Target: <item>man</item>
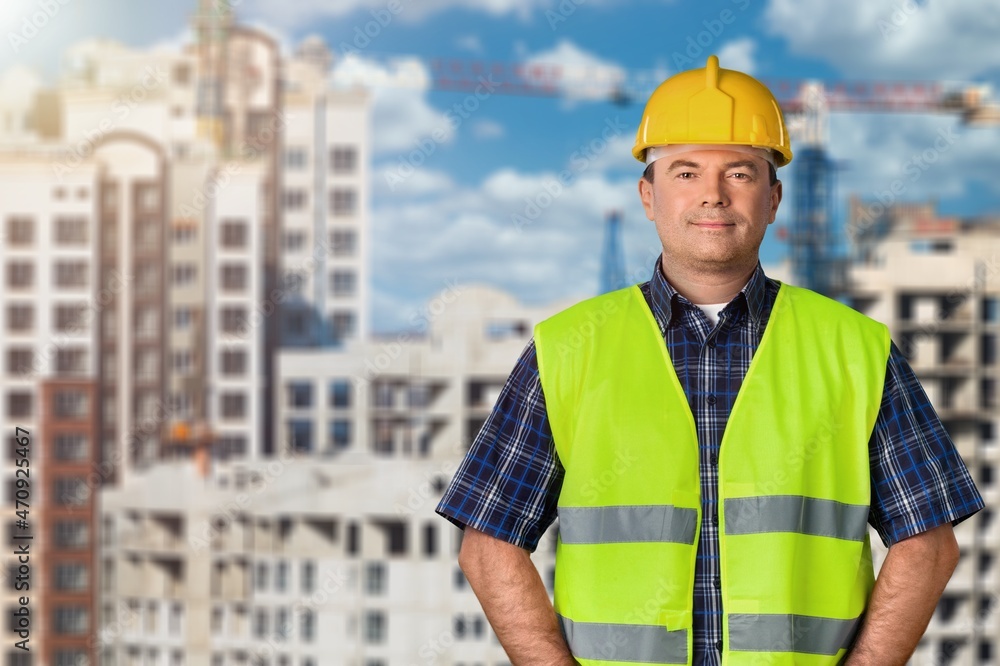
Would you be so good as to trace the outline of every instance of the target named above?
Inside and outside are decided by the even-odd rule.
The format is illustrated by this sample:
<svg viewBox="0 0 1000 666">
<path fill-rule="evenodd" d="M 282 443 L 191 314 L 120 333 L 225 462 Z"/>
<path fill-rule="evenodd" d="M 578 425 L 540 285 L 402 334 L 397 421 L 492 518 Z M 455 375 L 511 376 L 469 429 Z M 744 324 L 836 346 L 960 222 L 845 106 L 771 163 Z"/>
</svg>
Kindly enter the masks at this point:
<svg viewBox="0 0 1000 666">
<path fill-rule="evenodd" d="M 647 165 L 638 189 L 647 217 L 654 222 L 663 250 L 649 282 L 584 301 L 538 324 L 481 432 L 438 507 L 439 513 L 466 530 L 458 560 L 513 664 L 606 664 L 649 663 L 902 664 L 910 657 L 959 558 L 952 527 L 984 506 L 969 474 L 908 364 L 890 341 L 887 327 L 823 296 L 766 278 L 759 264 L 758 249 L 783 196 L 775 171 L 793 158 L 783 118 L 771 91 L 750 76 L 722 68 L 714 55 L 703 69 L 680 73 L 661 84 L 646 105 L 632 154 Z M 528 555 L 557 514 L 559 520 L 554 607 Z M 867 523 L 890 548 L 877 582 L 873 578 Z"/>
</svg>

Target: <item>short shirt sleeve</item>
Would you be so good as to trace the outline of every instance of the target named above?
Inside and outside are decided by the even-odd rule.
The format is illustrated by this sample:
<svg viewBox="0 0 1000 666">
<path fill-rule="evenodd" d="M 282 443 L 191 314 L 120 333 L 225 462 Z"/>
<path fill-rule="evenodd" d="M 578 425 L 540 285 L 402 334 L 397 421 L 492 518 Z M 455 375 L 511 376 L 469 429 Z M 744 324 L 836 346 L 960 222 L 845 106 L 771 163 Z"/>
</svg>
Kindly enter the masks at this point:
<svg viewBox="0 0 1000 666">
<path fill-rule="evenodd" d="M 555 518 L 557 501 L 563 478 L 563 469 L 557 458 L 540 382 L 534 341 L 530 340 L 521 354 L 499 395 L 493 410 L 478 434 L 439 503 L 435 511 L 461 528 L 468 526 L 533 552 L 544 532 Z"/>
<path fill-rule="evenodd" d="M 910 366 L 897 347 L 892 344 L 887 367 L 883 397 L 870 442 L 870 461 L 872 496 L 869 520 L 886 546 L 946 523 L 956 525 L 984 507 L 983 501 L 962 458 Z"/>
</svg>

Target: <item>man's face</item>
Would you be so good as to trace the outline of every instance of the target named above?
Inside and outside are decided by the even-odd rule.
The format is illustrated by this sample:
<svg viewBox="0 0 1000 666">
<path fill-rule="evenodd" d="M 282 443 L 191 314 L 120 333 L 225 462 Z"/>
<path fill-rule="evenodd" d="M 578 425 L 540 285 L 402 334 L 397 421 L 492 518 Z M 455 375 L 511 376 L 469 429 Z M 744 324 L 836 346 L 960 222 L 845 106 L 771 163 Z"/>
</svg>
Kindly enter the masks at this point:
<svg viewBox="0 0 1000 666">
<path fill-rule="evenodd" d="M 653 162 L 653 182 L 640 178 L 639 192 L 647 217 L 654 222 L 664 249 L 664 262 L 684 264 L 689 270 L 712 271 L 733 266 L 743 268 L 756 263 L 759 248 L 768 225 L 773 222 L 782 196 L 781 182 L 770 186 L 768 163 L 760 157 L 724 149 L 684 151 Z"/>
</svg>

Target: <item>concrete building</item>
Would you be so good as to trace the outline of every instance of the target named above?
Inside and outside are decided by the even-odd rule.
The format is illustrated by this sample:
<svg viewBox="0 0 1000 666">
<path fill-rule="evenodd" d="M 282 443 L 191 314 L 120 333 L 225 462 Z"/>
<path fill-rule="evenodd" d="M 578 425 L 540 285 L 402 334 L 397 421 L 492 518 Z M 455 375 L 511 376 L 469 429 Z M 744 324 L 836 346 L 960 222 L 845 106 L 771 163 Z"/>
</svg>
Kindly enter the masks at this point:
<svg viewBox="0 0 1000 666">
<path fill-rule="evenodd" d="M 849 230 L 855 262 L 850 273 L 852 305 L 889 326 L 894 340 L 909 359 L 983 495 L 987 508 L 955 529 L 962 556 L 914 659 L 914 664 L 1000 664 L 1000 564 L 1000 528 L 995 517 L 1000 495 L 997 479 L 1000 450 L 997 384 L 1000 379 L 997 342 L 1000 335 L 1000 219 L 964 220 L 939 217 L 933 204 L 899 205 L 885 209 L 879 202 L 851 201 Z"/>
<path fill-rule="evenodd" d="M 98 39 L 68 48 L 58 84 L 49 87 L 21 67 L 0 74 L 0 174 L 3 288 L 0 292 L 3 372 L 0 383 L 4 425 L 25 427 L 36 441 L 57 442 L 53 455 L 32 452 L 37 531 L 45 534 L 32 587 L 36 618 L 32 638 L 44 646 L 42 664 L 95 663 L 88 641 L 98 623 L 93 592 L 101 577 L 95 554 L 96 489 L 141 477 L 161 461 L 203 453 L 221 458 L 262 459 L 274 455 L 272 411 L 276 349 L 283 344 L 334 345 L 366 332 L 368 100 L 364 92 L 329 90 L 325 73 L 331 61 L 322 44 L 308 41 L 294 58 L 283 58 L 273 37 L 235 23 L 229 4 L 203 0 L 194 18 L 195 43 L 178 50 L 139 51 Z M 305 149 L 311 157 L 307 170 L 294 176 L 295 191 L 285 191 L 283 177 Z M 312 211 L 304 220 L 292 217 L 290 234 L 283 232 L 283 218 L 303 196 Z M 9 452 L 6 479 L 12 504 L 15 497 L 14 454 Z M 284 152 L 285 134 L 294 125 L 295 150 Z M 3 597 L 8 608 L 19 596 L 7 585 Z M 279 321 L 306 322 L 283 334 Z"/>
<path fill-rule="evenodd" d="M 96 526 L 99 447 L 97 374 L 99 357 L 94 347 L 103 307 L 95 296 L 101 270 L 94 219 L 95 202 L 100 195 L 93 167 L 83 168 L 61 183 L 51 182 L 48 156 L 18 149 L 17 155 L 0 155 L 0 220 L 3 237 L 0 247 L 3 285 L 0 289 L 0 399 L 5 448 L 3 457 L 5 501 L 10 513 L 4 521 L 7 547 L 3 556 L 3 611 L 11 619 L 21 597 L 28 597 L 30 615 L 22 625 L 15 620 L 4 624 L 4 658 L 10 663 L 23 663 L 24 652 L 13 646 L 22 639 L 44 664 L 68 664 L 87 652 L 86 639 L 94 624 L 95 599 L 92 588 L 92 541 Z M 27 546 L 26 560 L 14 553 Z"/>
<path fill-rule="evenodd" d="M 527 309 L 506 295 L 487 288 L 451 285 L 426 305 L 427 333 L 352 344 L 341 350 L 282 350 L 279 354 L 280 388 L 275 409 L 283 435 L 278 458 L 253 462 L 219 461 L 201 476 L 190 462 L 163 465 L 102 494 L 103 570 L 107 575 L 101 590 L 103 663 L 139 664 L 180 653 L 186 665 L 227 666 L 238 664 L 381 666 L 419 664 L 505 664 L 505 656 L 456 563 L 460 534 L 432 512 L 444 489 L 485 418 L 535 323 L 561 306 Z M 551 591 L 554 544 L 550 532 L 533 558 Z"/>
</svg>

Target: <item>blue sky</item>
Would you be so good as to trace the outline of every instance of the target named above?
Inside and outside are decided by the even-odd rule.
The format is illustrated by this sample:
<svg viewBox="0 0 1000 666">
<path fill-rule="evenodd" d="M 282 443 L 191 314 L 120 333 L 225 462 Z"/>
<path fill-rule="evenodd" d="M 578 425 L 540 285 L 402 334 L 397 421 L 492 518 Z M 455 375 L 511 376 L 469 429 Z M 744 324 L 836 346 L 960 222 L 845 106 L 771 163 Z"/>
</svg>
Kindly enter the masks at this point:
<svg viewBox="0 0 1000 666">
<path fill-rule="evenodd" d="M 374 88 L 373 232 L 374 328 L 385 331 L 404 325 L 421 304 L 451 281 L 490 283 L 532 304 L 591 295 L 597 288 L 604 213 L 613 207 L 624 211 L 627 269 L 636 282 L 647 278 L 659 244 L 634 192 L 641 166 L 628 154 L 644 100 L 624 107 L 583 95 L 583 86 L 571 83 L 557 99 L 490 95 L 457 123 L 452 106 L 468 101 L 468 94 L 434 91 L 429 84 L 432 57 L 494 61 L 555 63 L 587 80 L 597 72 L 613 76 L 668 75 L 681 66 L 702 66 L 708 53 L 719 53 L 723 67 L 742 69 L 764 79 L 883 80 L 1000 83 L 1000 0 L 726 0 L 698 3 L 673 0 L 300 0 L 231 0 L 242 20 L 274 31 L 290 49 L 309 33 L 322 36 L 338 56 L 348 44 L 354 55 L 340 58 L 335 81 L 386 78 L 408 84 Z M 831 117 L 829 151 L 844 168 L 838 178 L 838 204 L 851 192 L 870 199 L 902 181 L 901 201 L 936 199 L 943 214 L 980 215 L 1000 210 L 1000 185 L 997 177 L 1000 128 L 966 129 L 954 115 L 837 114 Z M 10 43 L 0 58 L 0 69 L 17 60 L 54 72 L 59 50 L 76 38 L 105 35 L 137 47 L 181 40 L 194 3 L 135 3 L 122 0 L 65 0 L 44 29 L 14 54 Z M 0 18 L 3 35 L 20 29 L 24 17 L 38 10 L 40 0 L 6 0 Z M 795 193 L 793 171 L 781 171 L 787 189 L 777 224 L 787 224 Z M 761 252 L 766 263 L 780 259 L 786 250 L 772 229 Z M 569 169 L 573 178 L 554 197 L 548 198 L 561 171 Z M 533 202 L 545 203 L 534 218 L 522 223 Z M 933 164 L 914 162 L 923 151 L 932 151 Z M 357 38 L 367 27 L 371 41 Z"/>
</svg>

